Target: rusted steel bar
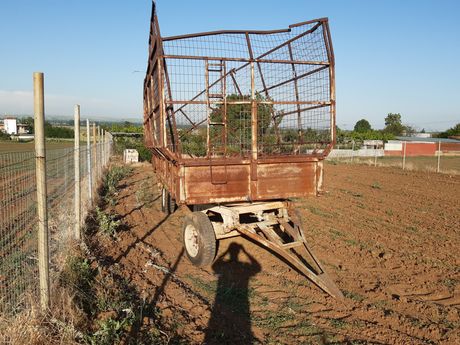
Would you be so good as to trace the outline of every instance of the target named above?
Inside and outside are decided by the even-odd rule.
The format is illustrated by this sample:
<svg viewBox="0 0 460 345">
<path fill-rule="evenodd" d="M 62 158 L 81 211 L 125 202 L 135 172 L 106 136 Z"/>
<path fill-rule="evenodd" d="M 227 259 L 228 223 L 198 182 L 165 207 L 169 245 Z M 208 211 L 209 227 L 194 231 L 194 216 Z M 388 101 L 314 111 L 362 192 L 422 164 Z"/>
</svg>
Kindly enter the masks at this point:
<svg viewBox="0 0 460 345">
<path fill-rule="evenodd" d="M 328 21 L 328 18 L 324 17 L 322 18 L 321 18 L 305 21 L 289 25 L 289 28 L 292 28 L 306 25 L 316 23 L 325 22 L 323 21 Z"/>
<path fill-rule="evenodd" d="M 330 123 L 331 139 L 331 143 L 326 150 L 325 154 L 327 155 L 335 144 L 336 142 L 336 108 L 335 104 L 336 100 L 335 89 L 335 60 L 333 51 L 331 38 L 329 29 L 328 20 L 325 20 L 322 25 L 323 31 L 323 37 L 325 42 L 328 58 L 330 64 L 329 73 L 329 78 L 330 88 L 329 88 L 331 107 L 331 119 Z"/>
<path fill-rule="evenodd" d="M 276 117 L 282 116 L 286 116 L 292 114 L 300 112 L 309 111 L 307 110 L 312 110 L 324 107 L 330 106 L 331 104 L 330 102 L 326 102 L 325 104 L 318 105 L 305 108 L 303 108 L 295 110 L 288 112 L 283 113 L 279 115 L 276 115 Z"/>
<path fill-rule="evenodd" d="M 167 54 L 162 57 L 169 59 L 181 59 L 204 60 L 221 60 L 226 61 L 247 62 L 251 62 L 250 58 L 233 58 L 229 57 L 207 56 L 183 55 L 171 55 Z M 252 61 L 260 63 L 286 64 L 312 65 L 329 65 L 329 62 L 323 61 L 306 61 L 308 60 L 302 61 L 298 60 L 298 61 L 287 60 L 273 59 L 266 59 L 256 58 L 252 60 Z"/>
<path fill-rule="evenodd" d="M 298 121 L 297 127 L 298 131 L 299 142 L 301 143 L 302 141 L 302 131 L 301 114 L 300 105 L 301 104 L 297 103 L 297 107 L 298 117 L 297 121 Z M 293 74 L 294 82 L 294 86 L 296 101 L 299 102 L 299 93 L 297 80 L 298 80 L 296 71 L 295 66 L 294 64 L 291 64 L 291 66 Z M 289 42 L 288 47 L 289 55 L 291 60 L 295 59 L 294 58 L 291 45 Z"/>
<path fill-rule="evenodd" d="M 239 86 L 235 78 L 234 74 L 234 70 L 233 68 L 230 72 L 230 75 L 233 81 L 234 85 L 238 92 L 240 96 L 244 96 L 243 95 Z"/>
<path fill-rule="evenodd" d="M 265 94 L 268 99 L 270 98 L 265 81 L 260 62 L 256 62 L 260 76 L 263 88 Z M 246 33 L 246 40 L 250 57 L 251 61 L 254 60 L 253 57 L 253 51 L 252 49 L 250 37 L 248 33 Z M 278 126 L 275 126 L 275 134 L 277 138 L 277 142 L 279 143 L 281 139 L 280 136 Z M 275 124 L 275 114 L 273 109 L 271 109 L 271 115 L 273 123 Z"/>
<path fill-rule="evenodd" d="M 230 34 L 246 34 L 246 33 L 250 34 L 261 35 L 282 33 L 286 33 L 291 32 L 291 28 L 310 24 L 320 22 L 327 20 L 327 18 L 321 18 L 298 23 L 292 24 L 286 29 L 270 30 L 223 30 L 203 32 L 181 35 L 162 37 L 163 41 L 168 41 L 184 39 L 200 37 L 213 35 Z"/>
<path fill-rule="evenodd" d="M 298 101 L 300 102 L 294 101 L 266 101 L 258 100 L 257 103 L 260 104 L 268 104 L 266 105 L 274 104 L 278 104 L 283 105 L 281 104 L 290 105 L 302 104 L 321 105 L 328 105 L 331 103 L 328 101 Z M 177 100 L 171 101 L 165 101 L 164 104 L 207 104 L 207 101 L 197 101 Z M 251 100 L 245 101 L 235 101 L 229 100 L 231 101 L 227 101 L 227 104 L 252 104 Z M 223 101 L 209 101 L 210 104 L 223 104 Z"/>
<path fill-rule="evenodd" d="M 255 83 L 254 62 L 251 62 L 251 102 L 252 100 L 251 109 L 251 153 L 250 182 L 250 195 L 251 199 L 255 199 L 257 191 L 256 182 L 258 178 L 257 173 L 258 145 L 258 139 L 257 135 L 258 133 L 257 123 L 258 125 L 257 112 L 257 105 L 255 97 Z"/>
<path fill-rule="evenodd" d="M 303 78 L 313 74 L 321 71 L 330 67 L 327 65 L 325 65 L 313 70 L 302 74 L 292 78 L 276 84 L 269 87 L 266 90 L 270 90 L 289 83 Z M 265 90 L 261 90 L 264 91 L 266 91 Z"/>
<path fill-rule="evenodd" d="M 288 251 L 283 249 L 280 245 L 266 239 L 254 232 L 248 229 L 244 226 L 238 227 L 238 231 L 258 243 L 271 250 L 275 252 L 279 255 L 284 258 L 293 266 L 324 291 L 333 297 L 338 298 L 343 298 L 343 295 L 329 278 L 324 271 L 316 273 L 309 269 L 306 265 L 301 262 L 297 256 Z"/>
<path fill-rule="evenodd" d="M 258 30 L 254 31 L 242 30 L 226 30 L 212 31 L 195 33 L 182 35 L 163 37 L 162 40 L 165 41 L 169 41 L 185 39 L 201 37 L 206 36 L 216 35 L 229 34 L 269 34 L 286 33 L 292 31 L 289 29 L 280 29 L 278 30 L 270 30 L 266 31 Z"/>
</svg>

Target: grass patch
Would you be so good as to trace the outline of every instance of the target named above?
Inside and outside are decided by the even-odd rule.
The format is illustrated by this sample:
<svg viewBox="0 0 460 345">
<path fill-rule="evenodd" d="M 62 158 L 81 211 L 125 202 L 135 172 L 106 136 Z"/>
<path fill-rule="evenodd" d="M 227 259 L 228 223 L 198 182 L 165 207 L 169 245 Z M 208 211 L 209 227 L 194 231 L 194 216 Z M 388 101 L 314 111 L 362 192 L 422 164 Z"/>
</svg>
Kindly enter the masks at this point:
<svg viewBox="0 0 460 345">
<path fill-rule="evenodd" d="M 60 283 L 70 294 L 75 296 L 78 306 L 83 309 L 87 317 L 87 327 L 79 331 L 81 340 L 86 344 L 95 345 L 130 344 L 162 344 L 167 342 L 167 337 L 165 332 L 160 331 L 159 324 L 161 316 L 152 304 L 147 304 L 142 300 L 134 287 L 124 278 L 109 270 L 98 268 L 96 262 L 92 262 L 80 255 L 70 255 L 60 277 Z M 144 318 L 151 320 L 148 324 L 144 324 Z"/>
<path fill-rule="evenodd" d="M 365 298 L 365 297 L 355 292 L 343 290 L 343 292 L 344 296 L 353 300 L 357 302 L 362 302 Z"/>
<path fill-rule="evenodd" d="M 313 206 L 307 206 L 308 210 L 312 213 L 319 216 L 329 218 L 333 217 L 332 216 L 331 214 L 327 212 Z"/>
<path fill-rule="evenodd" d="M 410 226 L 406 227 L 406 230 L 413 233 L 417 233 L 418 231 L 417 227 L 413 226 Z"/>
<path fill-rule="evenodd" d="M 334 328 L 342 329 L 346 327 L 348 324 L 347 322 L 342 319 L 330 319 L 329 321 L 330 325 Z"/>
<path fill-rule="evenodd" d="M 214 298 L 225 305 L 234 312 L 239 313 L 247 313 L 249 301 L 257 294 L 254 289 L 250 287 L 246 288 L 231 285 L 225 286 L 219 285 L 217 281 L 207 282 L 198 277 L 195 277 L 191 275 L 187 275 L 186 278 L 190 280 L 193 286 L 201 291 L 209 298 Z"/>
<path fill-rule="evenodd" d="M 330 229 L 329 231 L 330 231 L 332 239 L 342 238 L 345 237 L 345 234 L 338 230 L 334 229 Z"/>
<path fill-rule="evenodd" d="M 359 241 L 357 241 L 353 239 L 346 239 L 345 242 L 346 243 L 351 246 L 357 246 L 359 245 Z"/>
<path fill-rule="evenodd" d="M 209 297 L 211 297 L 215 295 L 217 290 L 217 281 L 211 281 L 207 282 L 198 277 L 191 275 L 186 275 L 185 277 L 191 282 L 193 286 L 197 288 L 207 295 Z"/>
<path fill-rule="evenodd" d="M 442 284 L 450 289 L 456 288 L 455 287 L 457 284 L 457 280 L 455 279 L 447 278 L 442 281 Z"/>
<path fill-rule="evenodd" d="M 252 318 L 255 325 L 273 330 L 277 330 L 282 327 L 285 323 L 294 319 L 294 315 L 285 311 L 286 310 L 282 309 L 278 311 L 270 311 L 264 312 L 262 316 L 255 316 Z"/>
</svg>

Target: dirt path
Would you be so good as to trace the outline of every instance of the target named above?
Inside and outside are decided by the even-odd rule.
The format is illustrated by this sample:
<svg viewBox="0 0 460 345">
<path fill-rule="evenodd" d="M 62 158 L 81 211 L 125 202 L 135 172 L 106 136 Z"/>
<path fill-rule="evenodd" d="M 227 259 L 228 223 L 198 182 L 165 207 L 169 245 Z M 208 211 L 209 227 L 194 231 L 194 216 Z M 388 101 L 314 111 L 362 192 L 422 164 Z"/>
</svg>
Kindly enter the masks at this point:
<svg viewBox="0 0 460 345">
<path fill-rule="evenodd" d="M 216 263 L 208 269 L 195 268 L 186 258 L 181 244 L 181 223 L 185 210 L 180 210 L 168 217 L 161 213 L 159 195 L 150 165 L 140 165 L 126 181 L 118 196 L 118 204 L 112 209 L 122 216 L 124 228 L 116 242 L 99 235 L 91 240 L 106 265 L 115 265 L 120 274 L 136 286 L 141 296 L 160 318 L 179 334 L 188 337 L 192 343 L 239 344 L 259 343 L 294 344 L 366 343 L 379 344 L 454 344 L 460 343 L 460 191 L 460 177 L 428 173 L 406 172 L 397 169 L 344 165 L 326 165 L 327 193 L 321 197 L 294 201 L 300 210 L 306 234 L 315 252 L 347 298 L 342 302 L 332 299 L 265 250 L 241 237 L 221 241 Z"/>
</svg>

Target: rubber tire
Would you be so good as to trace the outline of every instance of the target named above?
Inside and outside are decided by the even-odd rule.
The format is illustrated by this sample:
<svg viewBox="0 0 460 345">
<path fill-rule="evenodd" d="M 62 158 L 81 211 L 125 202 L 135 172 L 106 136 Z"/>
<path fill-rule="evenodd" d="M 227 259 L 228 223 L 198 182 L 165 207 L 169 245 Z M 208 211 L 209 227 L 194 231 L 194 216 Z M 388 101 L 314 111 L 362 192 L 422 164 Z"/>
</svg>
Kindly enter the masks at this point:
<svg viewBox="0 0 460 345">
<path fill-rule="evenodd" d="M 161 208 L 162 212 L 167 214 L 169 215 L 173 213 L 174 213 L 177 208 L 177 204 L 176 204 L 174 199 L 171 196 L 167 189 L 163 188 L 162 187 L 161 204 Z"/>
<path fill-rule="evenodd" d="M 217 246 L 215 233 L 211 222 L 207 215 L 202 212 L 194 212 L 184 217 L 182 232 L 182 237 L 184 250 L 189 260 L 196 266 L 202 267 L 212 264 L 216 256 Z M 188 225 L 194 226 L 198 233 L 198 252 L 196 256 L 191 256 L 185 244 L 185 230 Z"/>
<path fill-rule="evenodd" d="M 174 199 L 171 197 L 170 193 L 168 193 L 167 202 L 167 213 L 170 214 L 174 213 L 176 211 L 177 207 L 177 205 Z"/>
</svg>

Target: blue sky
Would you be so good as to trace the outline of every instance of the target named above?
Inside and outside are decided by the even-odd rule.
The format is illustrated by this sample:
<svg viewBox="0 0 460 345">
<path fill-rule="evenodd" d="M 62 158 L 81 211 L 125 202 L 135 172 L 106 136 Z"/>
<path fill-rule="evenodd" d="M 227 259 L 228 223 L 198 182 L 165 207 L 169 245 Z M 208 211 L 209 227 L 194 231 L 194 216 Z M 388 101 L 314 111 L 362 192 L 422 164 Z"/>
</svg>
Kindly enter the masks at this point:
<svg viewBox="0 0 460 345">
<path fill-rule="evenodd" d="M 157 0 L 157 6 L 162 34 L 166 36 L 178 34 L 221 29 L 269 29 L 284 28 L 293 23 L 320 17 L 329 17 L 336 59 L 337 95 L 337 124 L 343 128 L 352 128 L 355 122 L 362 118 L 368 119 L 375 128 L 383 128 L 385 115 L 389 112 L 400 112 L 405 123 L 428 129 L 445 129 L 460 121 L 460 19 L 460 0 L 355 1 L 335 0 L 321 1 L 247 1 L 187 1 Z M 40 0 L 0 0 L 0 115 L 7 113 L 32 114 L 32 73 L 39 70 L 45 72 L 46 111 L 48 115 L 72 115 L 74 103 L 81 103 L 83 117 L 142 120 L 142 85 L 147 58 L 148 35 L 151 0 Z"/>
</svg>

